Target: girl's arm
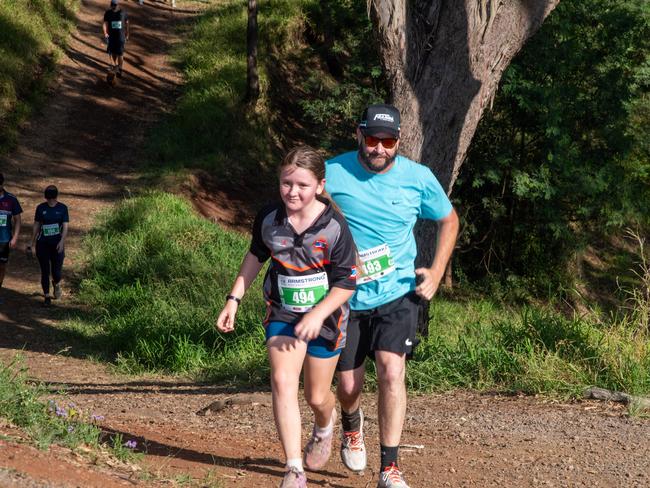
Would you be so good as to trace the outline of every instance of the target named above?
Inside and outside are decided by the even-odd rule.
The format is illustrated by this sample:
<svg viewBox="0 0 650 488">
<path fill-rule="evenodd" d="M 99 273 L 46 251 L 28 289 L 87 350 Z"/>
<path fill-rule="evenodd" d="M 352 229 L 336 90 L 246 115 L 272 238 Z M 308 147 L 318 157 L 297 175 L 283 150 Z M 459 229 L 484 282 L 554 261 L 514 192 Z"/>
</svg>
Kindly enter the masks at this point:
<svg viewBox="0 0 650 488">
<path fill-rule="evenodd" d="M 31 247 L 27 246 L 31 249 L 35 248 L 38 234 L 39 234 L 41 226 L 40 222 L 35 220 L 33 225 L 33 229 L 31 243 Z"/>
<path fill-rule="evenodd" d="M 319 335 L 323 322 L 342 305 L 350 299 L 355 290 L 346 289 L 337 287 L 332 287 L 328 294 L 311 310 L 306 314 L 302 318 L 295 328 L 295 333 L 298 338 L 306 342 L 315 339 Z"/>
<path fill-rule="evenodd" d="M 235 280 L 230 295 L 240 300 L 244 295 L 246 291 L 257 276 L 264 265 L 264 262 L 260 262 L 257 257 L 249 251 L 243 259 L 238 275 Z M 232 299 L 227 299 L 224 307 L 217 319 L 216 324 L 217 329 L 223 332 L 232 332 L 234 329 L 234 319 L 238 309 L 239 301 Z"/>
<path fill-rule="evenodd" d="M 67 222 L 63 222 L 62 227 L 61 238 L 58 244 L 57 245 L 57 252 L 61 253 L 62 252 L 64 251 L 66 236 L 67 238 L 69 223 Z"/>
</svg>

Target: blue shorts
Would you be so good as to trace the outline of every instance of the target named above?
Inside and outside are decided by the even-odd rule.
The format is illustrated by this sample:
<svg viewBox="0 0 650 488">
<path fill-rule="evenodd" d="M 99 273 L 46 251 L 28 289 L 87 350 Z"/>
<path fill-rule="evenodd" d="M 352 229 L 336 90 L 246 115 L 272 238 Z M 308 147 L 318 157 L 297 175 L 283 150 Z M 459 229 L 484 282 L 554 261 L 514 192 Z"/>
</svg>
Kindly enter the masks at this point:
<svg viewBox="0 0 650 488">
<path fill-rule="evenodd" d="M 320 336 L 312 340 L 307 345 L 307 354 L 313 357 L 320 358 L 329 358 L 337 356 L 341 353 L 342 348 L 334 350 L 328 348 L 329 343 Z M 294 330 L 296 324 L 292 324 L 284 322 L 270 322 L 266 328 L 266 340 L 276 336 L 281 336 L 296 337 Z"/>
</svg>

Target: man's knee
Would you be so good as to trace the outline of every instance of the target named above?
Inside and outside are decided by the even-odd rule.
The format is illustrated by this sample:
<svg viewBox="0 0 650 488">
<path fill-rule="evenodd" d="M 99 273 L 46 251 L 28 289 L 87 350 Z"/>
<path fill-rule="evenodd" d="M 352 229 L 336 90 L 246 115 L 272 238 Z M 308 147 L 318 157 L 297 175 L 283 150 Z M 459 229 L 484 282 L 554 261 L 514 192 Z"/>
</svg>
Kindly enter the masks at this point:
<svg viewBox="0 0 650 488">
<path fill-rule="evenodd" d="M 378 382 L 381 388 L 389 388 L 402 387 L 405 382 L 405 373 L 406 367 L 404 354 L 400 354 L 382 351 L 380 355 L 378 351 L 376 360 Z"/>
<path fill-rule="evenodd" d="M 340 402 L 344 404 L 352 403 L 357 400 L 361 393 L 363 386 L 364 375 L 362 371 L 351 370 L 353 371 L 349 371 L 339 372 L 338 377 L 337 392 L 337 396 Z"/>
</svg>

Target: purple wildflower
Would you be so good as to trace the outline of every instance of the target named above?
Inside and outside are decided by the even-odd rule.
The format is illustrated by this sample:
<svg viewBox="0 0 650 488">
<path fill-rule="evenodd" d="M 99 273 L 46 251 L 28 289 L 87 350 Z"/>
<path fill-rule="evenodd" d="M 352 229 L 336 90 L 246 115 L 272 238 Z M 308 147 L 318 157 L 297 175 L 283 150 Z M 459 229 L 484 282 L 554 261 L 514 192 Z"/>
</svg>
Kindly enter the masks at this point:
<svg viewBox="0 0 650 488">
<path fill-rule="evenodd" d="M 130 441 L 126 441 L 125 446 L 130 449 L 135 449 L 137 445 L 137 442 L 133 440 L 128 440 Z"/>
<path fill-rule="evenodd" d="M 68 432 L 71 433 L 75 430 L 73 426 L 68 426 L 67 429 Z"/>
<path fill-rule="evenodd" d="M 102 415 L 93 415 L 95 414 L 91 415 L 91 421 L 102 421 L 106 418 Z"/>
<path fill-rule="evenodd" d="M 67 410 L 63 407 L 56 406 L 55 414 L 60 417 L 67 417 L 68 415 L 68 414 Z"/>
</svg>

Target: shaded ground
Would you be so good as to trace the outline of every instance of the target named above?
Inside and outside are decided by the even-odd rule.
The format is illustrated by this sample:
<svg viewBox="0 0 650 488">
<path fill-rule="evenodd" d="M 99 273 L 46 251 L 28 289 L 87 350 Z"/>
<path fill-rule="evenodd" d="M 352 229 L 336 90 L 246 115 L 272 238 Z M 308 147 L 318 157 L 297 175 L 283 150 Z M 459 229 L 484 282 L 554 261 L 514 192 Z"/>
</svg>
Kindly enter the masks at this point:
<svg viewBox="0 0 650 488">
<path fill-rule="evenodd" d="M 125 377 L 112 373 L 106 366 L 86 360 L 75 342 L 56 332 L 57 321 L 74 305 L 67 288 L 64 300 L 53 309 L 42 308 L 36 265 L 19 252 L 13 253 L 3 294 L 7 301 L 0 309 L 0 358 L 6 363 L 21 349 L 32 376 L 49 384 L 52 392 L 67 391 L 67 397 L 87 412 L 105 416 L 102 428 L 135 440 L 145 456 L 140 468 L 57 447 L 43 453 L 23 442 L 19 431 L 0 423 L 0 486 L 36 487 L 77 486 L 189 485 L 184 477 L 190 475 L 201 486 L 277 487 L 283 473 L 267 390 L 211 415 L 200 416 L 195 413 L 215 400 L 244 396 L 252 392 L 233 392 L 222 386 L 198 384 L 181 378 Z M 7 188 L 21 198 L 28 224 L 45 185 L 56 183 L 71 211 L 71 237 L 68 244 L 68 269 L 80 263 L 79 243 L 95 215 L 137 186 L 138 149 L 148 126 L 173 104 L 179 78 L 165 56 L 175 37 L 174 26 L 191 14 L 154 3 L 125 2 L 133 23 L 127 58 L 127 77 L 113 90 L 103 82 L 107 58 L 99 38 L 101 16 L 107 1 L 84 0 L 79 16 L 79 29 L 71 42 L 51 103 L 24 133 L 18 150 L 2 163 Z M 650 424 L 644 419 L 630 417 L 619 407 L 591 402 L 558 403 L 530 397 L 508 397 L 456 392 L 446 395 L 421 396 L 411 400 L 403 440 L 402 465 L 413 487 L 476 486 L 612 486 L 650 487 L 650 448 L 647 442 Z M 310 486 L 335 487 L 375 487 L 377 479 L 377 428 L 374 396 L 363 399 L 368 420 L 366 430 L 370 452 L 370 467 L 362 477 L 346 472 L 335 454 L 323 472 L 310 474 Z M 19 245 L 24 246 L 32 229 L 27 224 Z M 310 427 L 309 415 L 303 419 L 305 435 Z M 229 212 L 236 212 L 239 204 L 233 203 Z"/>
</svg>

